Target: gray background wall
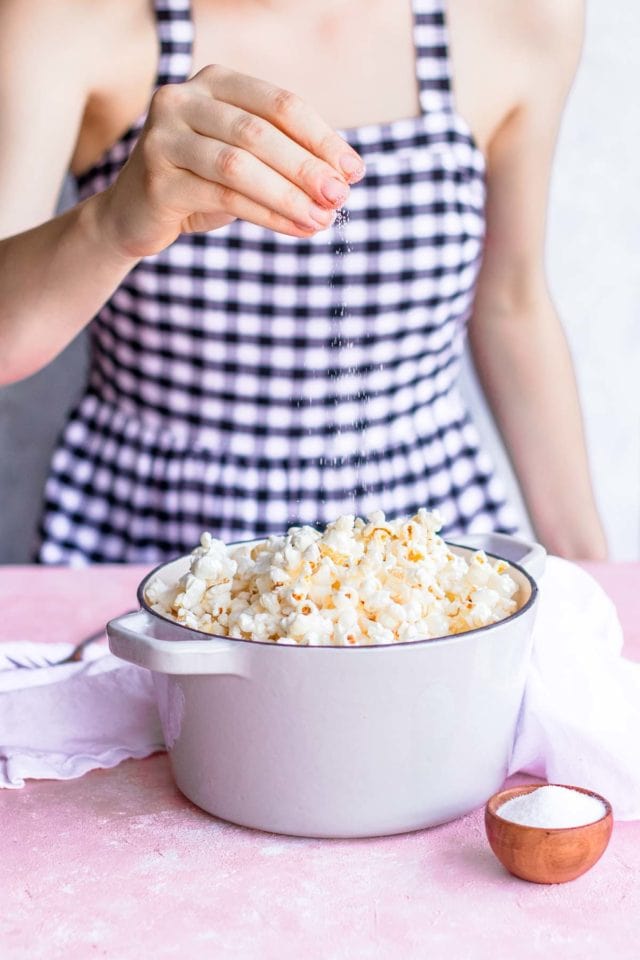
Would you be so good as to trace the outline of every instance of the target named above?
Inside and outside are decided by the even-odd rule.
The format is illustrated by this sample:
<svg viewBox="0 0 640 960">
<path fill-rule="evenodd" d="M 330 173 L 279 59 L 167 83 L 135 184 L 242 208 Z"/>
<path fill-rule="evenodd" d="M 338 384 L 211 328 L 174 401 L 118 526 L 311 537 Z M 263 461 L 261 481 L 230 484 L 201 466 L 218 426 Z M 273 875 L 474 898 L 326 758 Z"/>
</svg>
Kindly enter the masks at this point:
<svg viewBox="0 0 640 960">
<path fill-rule="evenodd" d="M 596 492 L 614 559 L 640 559 L 640 175 L 640 111 L 636 103 L 640 82 L 640 10 L 636 0 L 592 0 L 588 7 L 586 44 L 579 76 L 571 96 L 561 135 L 553 184 L 549 226 L 548 267 L 552 289 L 561 312 L 574 357 L 581 394 Z M 27 381 L 0 390 L 0 562 L 23 562 L 29 558 L 45 474 L 53 443 L 70 405 L 82 389 L 86 368 L 86 341 L 82 336 L 49 367 Z M 505 456 L 468 364 L 463 383 L 487 440 L 508 478 L 515 500 L 521 502 Z"/>
</svg>

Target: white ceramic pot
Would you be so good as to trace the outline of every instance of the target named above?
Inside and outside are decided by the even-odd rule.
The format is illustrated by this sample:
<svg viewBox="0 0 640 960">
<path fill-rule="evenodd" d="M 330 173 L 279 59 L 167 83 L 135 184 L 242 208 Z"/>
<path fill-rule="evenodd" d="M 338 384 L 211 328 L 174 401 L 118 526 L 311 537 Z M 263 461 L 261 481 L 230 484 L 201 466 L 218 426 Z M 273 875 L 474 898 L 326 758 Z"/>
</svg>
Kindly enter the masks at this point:
<svg viewBox="0 0 640 960">
<path fill-rule="evenodd" d="M 495 534 L 465 538 L 465 543 L 511 561 L 519 590 L 519 610 L 508 619 L 493 625 L 447 638 L 374 647 L 303 647 L 212 637 L 176 624 L 151 611 L 143 600 L 147 577 L 138 590 L 142 610 L 113 620 L 107 625 L 112 653 L 153 671 L 159 711 L 176 784 L 191 801 L 216 816 L 254 828 L 286 834 L 317 837 L 365 837 L 400 833 L 449 821 L 483 804 L 502 784 L 505 776 L 526 678 L 537 599 L 536 579 L 544 567 L 544 550 L 538 545 Z M 153 574 L 171 583 L 188 568 L 188 556 L 158 568 Z M 468 553 L 470 548 L 452 544 L 455 552 Z"/>
</svg>

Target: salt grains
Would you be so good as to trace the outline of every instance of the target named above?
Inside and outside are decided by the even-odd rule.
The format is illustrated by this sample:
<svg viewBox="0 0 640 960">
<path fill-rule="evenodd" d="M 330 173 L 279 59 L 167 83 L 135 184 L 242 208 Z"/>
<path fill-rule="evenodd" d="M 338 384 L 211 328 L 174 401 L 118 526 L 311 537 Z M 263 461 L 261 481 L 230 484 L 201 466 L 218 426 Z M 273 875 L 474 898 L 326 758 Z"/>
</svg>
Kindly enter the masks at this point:
<svg viewBox="0 0 640 960">
<path fill-rule="evenodd" d="M 499 807 L 497 811 L 498 816 L 505 820 L 526 826 L 551 829 L 577 827 L 592 823 L 602 818 L 606 812 L 604 804 L 597 798 L 570 788 L 554 785 L 545 785 L 525 794 L 512 798 Z"/>
</svg>

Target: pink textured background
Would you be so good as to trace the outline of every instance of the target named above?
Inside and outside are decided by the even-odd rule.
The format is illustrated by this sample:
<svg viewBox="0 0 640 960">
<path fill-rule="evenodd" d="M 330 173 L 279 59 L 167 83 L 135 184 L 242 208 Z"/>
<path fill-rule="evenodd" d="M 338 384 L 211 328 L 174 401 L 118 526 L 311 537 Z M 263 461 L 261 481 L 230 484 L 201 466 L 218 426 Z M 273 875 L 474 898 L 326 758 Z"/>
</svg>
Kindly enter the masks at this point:
<svg viewBox="0 0 640 960">
<path fill-rule="evenodd" d="M 484 836 L 482 810 L 438 828 L 392 838 L 352 841 L 328 841 L 285 838 L 235 827 L 206 815 L 184 799 L 173 785 L 166 757 L 158 755 L 66 782 L 30 782 L 24 790 L 0 791 L 0 956 L 2 960 L 109 957 L 132 960 L 147 956 L 263 960 L 353 960 L 442 957 L 458 960 L 510 957 L 579 960 L 640 957 L 640 823 L 617 823 L 608 851 L 592 871 L 570 884 L 551 886 L 530 885 L 508 875 L 494 858 Z M 0 569 L 0 640 L 77 640 L 110 617 L 131 607 L 143 568 L 115 567 L 75 571 L 21 567 Z M 640 564 L 589 566 L 617 604 L 625 629 L 627 655 L 640 661 Z"/>
</svg>

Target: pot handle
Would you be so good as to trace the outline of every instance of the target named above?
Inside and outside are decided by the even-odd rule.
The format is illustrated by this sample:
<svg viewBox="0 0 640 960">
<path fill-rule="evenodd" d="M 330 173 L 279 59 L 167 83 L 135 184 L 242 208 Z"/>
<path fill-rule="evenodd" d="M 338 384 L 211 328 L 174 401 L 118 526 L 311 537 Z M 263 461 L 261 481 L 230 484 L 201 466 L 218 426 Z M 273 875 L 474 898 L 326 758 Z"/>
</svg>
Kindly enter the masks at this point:
<svg viewBox="0 0 640 960">
<path fill-rule="evenodd" d="M 159 624 L 146 610 L 142 609 L 111 620 L 107 625 L 110 651 L 121 659 L 159 673 L 178 675 L 228 675 L 245 677 L 249 675 L 247 652 L 243 643 L 216 637 L 200 640 L 165 639 L 157 635 L 161 632 L 169 633 L 178 626 L 168 622 Z"/>
<path fill-rule="evenodd" d="M 547 554 L 545 549 L 541 544 L 518 537 L 506 534 L 493 532 L 485 533 L 471 533 L 456 537 L 455 543 L 476 550 L 483 550 L 520 565 L 536 580 L 540 579 L 544 572 Z"/>
</svg>

